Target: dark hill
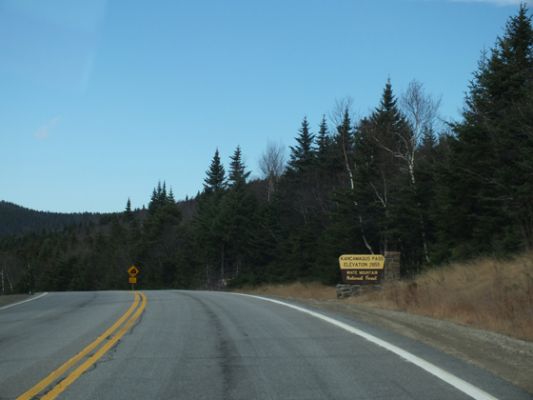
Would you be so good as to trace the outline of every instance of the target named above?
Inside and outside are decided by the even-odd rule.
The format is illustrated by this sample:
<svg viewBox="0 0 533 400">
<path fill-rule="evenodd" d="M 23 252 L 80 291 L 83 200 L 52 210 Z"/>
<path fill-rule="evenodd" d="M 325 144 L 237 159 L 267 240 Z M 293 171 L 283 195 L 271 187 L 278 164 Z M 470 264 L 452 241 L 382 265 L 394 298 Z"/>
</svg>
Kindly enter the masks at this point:
<svg viewBox="0 0 533 400">
<path fill-rule="evenodd" d="M 67 226 L 77 224 L 86 224 L 98 222 L 103 214 L 91 213 L 62 213 L 38 211 L 30 209 L 5 201 L 0 201 L 0 236 L 16 234 L 24 234 L 33 232 L 52 231 L 60 230 Z"/>
</svg>

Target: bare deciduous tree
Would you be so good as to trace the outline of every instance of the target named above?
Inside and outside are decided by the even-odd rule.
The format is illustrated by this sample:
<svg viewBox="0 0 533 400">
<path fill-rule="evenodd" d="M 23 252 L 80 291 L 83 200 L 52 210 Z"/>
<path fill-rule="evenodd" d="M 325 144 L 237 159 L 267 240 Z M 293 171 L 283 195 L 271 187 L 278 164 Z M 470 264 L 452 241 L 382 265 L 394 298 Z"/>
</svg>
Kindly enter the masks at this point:
<svg viewBox="0 0 533 400">
<path fill-rule="evenodd" d="M 416 150 L 424 135 L 435 131 L 435 125 L 439 119 L 438 112 L 440 105 L 440 99 L 436 99 L 424 91 L 423 84 L 413 79 L 409 84 L 407 89 L 402 95 L 400 99 L 400 108 L 409 126 L 410 130 L 400 130 L 396 133 L 399 145 L 395 148 L 390 147 L 381 141 L 378 135 L 374 135 L 374 138 L 382 149 L 390 153 L 396 158 L 403 160 L 407 165 L 410 177 L 411 183 L 416 186 L 415 166 L 416 162 Z"/>
<path fill-rule="evenodd" d="M 404 154 L 396 155 L 407 163 L 412 185 L 416 185 L 415 169 L 415 155 L 416 149 L 425 134 L 435 131 L 435 126 L 438 120 L 438 114 L 441 100 L 435 98 L 429 94 L 426 94 L 422 83 L 412 80 L 409 84 L 407 89 L 402 95 L 400 99 L 400 107 L 410 126 L 411 130 L 410 137 L 401 137 L 405 147 Z"/>
<path fill-rule="evenodd" d="M 341 125 L 343 121 L 346 110 L 351 116 L 355 115 L 353 108 L 353 99 L 349 96 L 347 96 L 336 100 L 332 110 L 329 114 L 329 118 L 331 122 L 335 127 Z"/>
<path fill-rule="evenodd" d="M 267 200 L 270 201 L 276 185 L 285 168 L 285 148 L 282 144 L 278 144 L 271 142 L 269 142 L 265 151 L 259 160 L 259 167 L 264 176 L 267 180 L 268 184 L 267 195 Z"/>
<path fill-rule="evenodd" d="M 415 159 L 417 147 L 420 143 L 425 134 L 430 134 L 435 131 L 435 126 L 439 118 L 439 109 L 441 101 L 426 93 L 421 82 L 414 80 L 409 83 L 407 90 L 402 95 L 400 99 L 400 106 L 411 128 L 411 136 L 403 139 L 405 147 L 404 154 L 398 154 L 397 156 L 404 160 L 407 164 L 413 190 L 417 191 L 417 184 L 415 172 L 416 161 Z M 418 202 L 419 218 L 419 223 L 421 231 L 423 249 L 426 262 L 430 262 L 426 231 L 424 218 L 422 212 L 422 206 Z"/>
</svg>

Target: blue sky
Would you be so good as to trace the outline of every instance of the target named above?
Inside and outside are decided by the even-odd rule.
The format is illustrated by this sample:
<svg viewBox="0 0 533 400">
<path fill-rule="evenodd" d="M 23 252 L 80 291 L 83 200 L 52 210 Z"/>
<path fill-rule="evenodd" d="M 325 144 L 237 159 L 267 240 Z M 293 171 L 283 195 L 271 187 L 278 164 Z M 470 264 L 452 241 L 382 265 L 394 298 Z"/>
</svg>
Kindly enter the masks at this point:
<svg viewBox="0 0 533 400">
<path fill-rule="evenodd" d="M 518 1 L 382 0 L 328 0 L 210 1 L 0 0 L 0 198 L 35 209 L 66 212 L 123 210 L 129 196 L 135 208 L 147 203 L 154 185 L 164 179 L 179 199 L 201 190 L 205 172 L 217 146 L 226 162 L 236 146 L 240 145 L 253 176 L 260 176 L 257 161 L 269 141 L 291 145 L 304 115 L 315 129 L 323 114 L 330 115 L 336 100 L 351 96 L 356 115 L 363 116 L 376 106 L 388 76 L 397 95 L 414 79 L 421 81 L 429 93 L 442 98 L 441 115 L 448 119 L 459 119 L 466 88 L 483 50 L 491 48 L 509 16 L 517 13 Z"/>
</svg>

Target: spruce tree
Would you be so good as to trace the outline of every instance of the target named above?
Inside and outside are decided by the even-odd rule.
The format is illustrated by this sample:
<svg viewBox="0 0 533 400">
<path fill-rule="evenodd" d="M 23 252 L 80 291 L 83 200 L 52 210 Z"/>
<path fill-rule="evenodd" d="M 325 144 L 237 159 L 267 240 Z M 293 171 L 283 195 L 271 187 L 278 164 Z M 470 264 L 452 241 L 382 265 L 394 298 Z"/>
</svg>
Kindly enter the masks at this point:
<svg viewBox="0 0 533 400">
<path fill-rule="evenodd" d="M 235 188 L 242 187 L 246 183 L 246 179 L 249 177 L 250 173 L 246 171 L 242 159 L 240 146 L 237 146 L 234 153 L 230 158 L 230 169 L 228 179 L 230 188 Z"/>
<path fill-rule="evenodd" d="M 158 181 L 157 187 L 153 190 L 151 198 L 149 205 L 149 209 L 150 213 L 154 213 L 168 203 L 168 197 L 166 189 L 166 182 L 161 183 L 161 181 Z"/>
<path fill-rule="evenodd" d="M 166 183 L 164 180 L 163 183 L 160 197 L 160 201 L 162 204 L 166 203 L 167 199 L 167 196 Z"/>
<path fill-rule="evenodd" d="M 148 208 L 150 211 L 157 207 L 158 199 L 158 194 L 156 190 L 156 188 L 154 188 L 152 192 Z"/>
<path fill-rule="evenodd" d="M 125 212 L 127 215 L 131 214 L 132 210 L 131 209 L 131 202 L 130 198 L 128 198 L 125 210 Z"/>
<path fill-rule="evenodd" d="M 319 126 L 319 130 L 317 138 L 317 156 L 320 160 L 324 160 L 327 156 L 329 150 L 330 140 L 326 119 L 324 114 Z"/>
<path fill-rule="evenodd" d="M 389 79 L 385 86 L 380 103 L 370 117 L 362 120 L 358 127 L 356 137 L 354 164 L 357 165 L 355 177 L 356 184 L 355 197 L 360 213 L 365 219 L 360 225 L 372 247 L 380 252 L 391 250 L 402 251 L 404 266 L 411 266 L 420 264 L 419 254 L 410 254 L 411 245 L 421 241 L 418 229 L 415 195 L 411 186 L 408 171 L 402 158 L 407 150 L 405 143 L 410 133 L 409 127 L 397 104 Z"/>
<path fill-rule="evenodd" d="M 355 186 L 354 175 L 354 162 L 353 158 L 354 154 L 354 136 L 349 110 L 346 108 L 343 112 L 342 122 L 337 127 L 335 139 L 337 150 L 337 163 L 345 173 L 348 184 L 347 187 L 353 190 Z"/>
<path fill-rule="evenodd" d="M 130 198 L 128 198 L 126 206 L 124 213 L 124 215 L 127 221 L 131 221 L 133 218 L 133 213 L 131 207 L 131 202 Z"/>
<path fill-rule="evenodd" d="M 483 252 L 496 252 L 503 253 L 533 246 L 533 182 L 530 178 L 533 172 L 533 109 L 532 105 L 533 81 L 533 29 L 526 4 L 522 4 L 517 15 L 509 19 L 505 32 L 488 55 L 483 56 L 471 83 L 463 114 L 463 121 L 453 126 L 457 137 L 452 143 L 452 161 L 446 177 L 449 186 L 448 201 L 455 206 L 454 219 L 460 227 L 459 232 L 455 230 L 445 233 L 454 247 L 464 249 L 456 255 L 473 254 L 472 249 Z"/>
<path fill-rule="evenodd" d="M 222 241 L 224 248 L 224 259 L 223 270 L 221 269 L 221 279 L 237 277 L 243 270 L 246 258 L 251 252 L 249 244 L 250 242 L 250 232 L 254 224 L 255 214 L 255 202 L 246 184 L 246 180 L 250 173 L 246 171 L 242 158 L 241 150 L 238 145 L 231 159 L 229 175 L 229 189 L 221 201 L 220 208 L 216 221 L 217 225 L 217 231 L 221 233 Z"/>
<path fill-rule="evenodd" d="M 167 198 L 168 202 L 171 204 L 175 204 L 176 202 L 173 192 L 172 188 L 170 188 Z"/>
<path fill-rule="evenodd" d="M 295 172 L 300 172 L 304 169 L 310 166 L 314 159 L 315 155 L 315 150 L 313 145 L 314 141 L 314 135 L 310 132 L 309 125 L 306 117 L 304 117 L 300 128 L 298 137 L 296 139 L 297 145 L 289 147 L 291 151 L 288 165 L 290 169 Z"/>
<path fill-rule="evenodd" d="M 225 175 L 225 171 L 224 167 L 221 162 L 219 152 L 217 148 L 216 150 L 209 168 L 207 172 L 206 171 L 207 176 L 204 180 L 204 191 L 207 193 L 215 192 L 219 192 L 225 189 L 226 185 Z"/>
<path fill-rule="evenodd" d="M 152 199 L 149 205 L 149 212 L 142 226 L 142 236 L 137 247 L 136 252 L 138 257 L 142 262 L 141 268 L 143 271 L 143 284 L 149 287 L 163 287 L 171 284 L 175 279 L 175 266 L 174 261 L 177 251 L 178 251 L 182 217 L 180 208 L 175 202 L 170 200 L 169 194 L 167 194 L 166 183 L 159 182 L 152 194 Z"/>
<path fill-rule="evenodd" d="M 203 279 L 207 287 L 219 284 L 220 279 L 224 279 L 225 275 L 224 271 L 226 259 L 226 243 L 223 219 L 222 208 L 221 204 L 225 194 L 226 185 L 225 170 L 221 162 L 218 148 L 216 150 L 204 180 L 204 193 L 197 197 L 198 201 L 197 211 L 194 219 L 193 228 L 193 232 L 196 238 L 202 245 L 198 251 L 198 255 L 204 268 Z"/>
</svg>

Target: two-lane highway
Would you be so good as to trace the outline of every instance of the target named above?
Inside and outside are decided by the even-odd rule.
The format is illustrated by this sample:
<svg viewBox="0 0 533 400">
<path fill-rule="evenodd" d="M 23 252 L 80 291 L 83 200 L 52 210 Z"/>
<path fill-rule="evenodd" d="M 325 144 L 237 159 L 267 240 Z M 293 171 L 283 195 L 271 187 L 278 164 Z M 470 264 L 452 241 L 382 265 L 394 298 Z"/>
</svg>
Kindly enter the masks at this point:
<svg viewBox="0 0 533 400">
<path fill-rule="evenodd" d="M 322 316 L 257 298 L 222 292 L 167 291 L 146 291 L 145 295 L 122 292 L 51 293 L 39 299 L 0 311 L 0 399 L 15 399 L 29 393 L 37 398 L 86 399 L 467 399 L 473 398 L 531 399 L 530 395 L 483 371 L 419 344 L 338 316 Z"/>
</svg>

